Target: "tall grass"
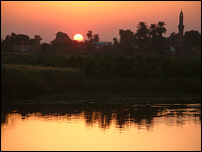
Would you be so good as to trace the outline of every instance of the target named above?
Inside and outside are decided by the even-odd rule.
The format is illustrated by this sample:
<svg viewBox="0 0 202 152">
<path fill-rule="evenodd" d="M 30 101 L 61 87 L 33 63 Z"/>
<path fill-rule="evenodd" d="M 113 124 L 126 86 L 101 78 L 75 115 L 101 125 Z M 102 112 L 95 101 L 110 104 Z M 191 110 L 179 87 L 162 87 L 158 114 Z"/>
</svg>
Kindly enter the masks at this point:
<svg viewBox="0 0 202 152">
<path fill-rule="evenodd" d="M 97 80 L 87 79 L 84 75 L 84 71 L 77 69 L 61 68 L 30 66 L 18 65 L 6 64 L 1 65 L 1 82 L 2 80 L 1 88 L 2 98 L 11 99 L 24 99 L 33 98 L 45 94 L 55 94 L 63 92 L 74 93 L 120 93 L 118 94 L 127 93 L 189 93 L 201 93 L 201 77 L 185 78 L 186 77 L 175 78 L 146 79 L 122 79 L 118 78 L 101 80 Z"/>
<path fill-rule="evenodd" d="M 34 98 L 37 96 L 47 94 L 55 94 L 63 92 L 74 93 L 119 93 L 117 94 L 126 93 L 194 93 L 201 93 L 201 57 L 182 57 L 160 56 L 143 55 L 129 56 L 80 56 L 76 55 L 66 56 L 57 55 L 53 56 L 29 55 L 14 55 L 12 56 L 2 56 L 1 67 L 1 88 L 2 98 L 11 99 L 21 99 Z"/>
<path fill-rule="evenodd" d="M 82 70 L 74 68 L 62 68 L 48 67 L 38 66 L 26 65 L 6 64 L 2 64 L 1 67 L 1 73 L 2 71 L 1 78 L 2 83 L 1 85 L 2 95 L 7 97 L 10 98 L 29 98 L 40 94 L 49 93 L 53 92 L 55 88 L 64 88 L 63 83 L 65 81 L 67 81 L 85 79 L 84 73 Z"/>
<path fill-rule="evenodd" d="M 35 55 L 20 55 L 6 56 L 2 56 L 2 63 L 7 64 L 9 63 L 14 64 L 30 65 L 45 66 L 57 67 L 62 68 L 78 68 L 84 71 L 86 76 L 91 77 L 97 77 L 101 78 L 112 77 L 126 77 L 142 79 L 154 78 L 167 77 L 192 77 L 201 76 L 201 56 L 183 57 L 166 56 L 154 55 L 156 56 L 148 55 L 122 56 L 123 55 L 115 56 L 106 55 L 104 56 L 88 56 L 72 55 L 68 56 L 56 55 L 46 55 L 48 56 Z"/>
<path fill-rule="evenodd" d="M 14 72 L 12 73 L 21 72 L 21 75 L 24 76 L 26 75 L 30 77 L 46 80 L 48 79 L 55 80 L 66 80 L 64 79 L 74 80 L 83 79 L 84 77 L 84 72 L 81 70 L 77 68 L 67 68 L 49 67 L 40 66 L 26 65 L 8 64 L 2 64 L 2 67 L 3 71 L 1 72 L 5 72 L 5 70 L 10 71 Z"/>
</svg>

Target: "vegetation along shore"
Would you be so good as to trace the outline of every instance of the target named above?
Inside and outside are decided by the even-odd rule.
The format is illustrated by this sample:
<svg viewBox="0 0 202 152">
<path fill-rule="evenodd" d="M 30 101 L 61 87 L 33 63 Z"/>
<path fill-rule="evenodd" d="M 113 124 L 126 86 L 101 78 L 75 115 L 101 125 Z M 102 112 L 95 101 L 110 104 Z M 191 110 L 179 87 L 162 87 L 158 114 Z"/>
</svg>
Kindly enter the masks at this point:
<svg viewBox="0 0 202 152">
<path fill-rule="evenodd" d="M 201 56 L 182 57 L 176 56 L 152 55 L 141 55 L 125 56 L 119 55 L 115 56 L 107 55 L 90 56 L 74 55 L 56 55 L 22 54 L 21 55 L 1 56 L 1 83 L 1 99 L 6 102 L 14 100 L 31 100 L 65 101 L 94 100 L 101 99 L 100 101 L 111 99 L 118 101 L 121 101 L 125 99 L 132 101 L 146 101 L 158 98 L 158 99 L 169 98 L 173 100 L 192 99 L 192 98 L 197 100 L 189 102 L 200 102 L 201 98 Z"/>
</svg>

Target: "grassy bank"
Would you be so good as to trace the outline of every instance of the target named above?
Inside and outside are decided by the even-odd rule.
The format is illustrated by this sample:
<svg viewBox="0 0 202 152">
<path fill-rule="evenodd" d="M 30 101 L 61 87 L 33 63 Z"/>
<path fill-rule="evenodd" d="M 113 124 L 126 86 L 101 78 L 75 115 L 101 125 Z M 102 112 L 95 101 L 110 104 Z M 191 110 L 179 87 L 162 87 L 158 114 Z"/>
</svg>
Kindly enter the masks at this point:
<svg viewBox="0 0 202 152">
<path fill-rule="evenodd" d="M 163 94 L 167 93 L 174 94 L 182 93 L 195 94 L 200 94 L 201 86 L 201 77 L 195 77 L 192 78 L 188 77 L 165 78 L 151 79 L 137 79 L 125 78 L 95 79 L 90 79 L 85 76 L 83 71 L 78 69 L 62 68 L 45 67 L 37 66 L 29 66 L 5 64 L 2 64 L 2 73 L 1 82 L 2 98 L 9 99 L 29 99 L 34 98 L 38 96 L 44 95 L 57 94 L 61 96 L 61 97 L 66 94 L 69 96 L 76 93 L 85 94 L 93 94 L 93 96 L 100 93 L 103 94 L 109 94 L 109 96 L 119 95 L 124 94 L 129 95 L 145 93 L 146 94 Z"/>
<path fill-rule="evenodd" d="M 178 97 L 182 96 L 189 97 L 199 97 L 201 93 L 201 66 L 199 57 L 192 57 L 188 58 L 159 56 L 144 56 L 140 55 L 128 57 L 130 56 L 50 56 L 28 55 L 15 55 L 13 56 L 2 56 L 1 71 L 1 99 L 6 100 L 29 99 L 69 100 L 96 99 L 119 97 L 123 98 L 130 97 L 139 97 L 144 96 L 149 98 L 156 97 Z"/>
<path fill-rule="evenodd" d="M 76 68 L 80 69 L 84 71 L 87 77 L 104 79 L 111 77 L 122 77 L 142 79 L 158 78 L 167 77 L 201 77 L 201 56 L 183 57 L 170 56 L 150 55 L 120 56 L 89 56 L 71 55 L 67 56 L 63 55 L 48 55 L 44 56 L 35 54 L 25 54 L 23 55 L 1 56 L 2 64 L 13 64 L 30 65 L 50 67 L 69 68 Z"/>
<path fill-rule="evenodd" d="M 130 93 L 121 93 L 123 94 L 115 93 L 70 93 L 66 92 L 66 93 L 53 94 L 47 95 L 43 95 L 36 98 L 35 100 L 41 100 L 50 102 L 51 101 L 67 101 L 70 103 L 83 103 L 83 102 L 87 103 L 91 102 L 110 103 L 126 103 L 130 102 L 139 103 L 200 103 L 201 101 L 201 95 L 199 94 L 195 94 L 175 93 L 152 93 L 154 94 L 148 93 L 134 93 L 136 92 Z"/>
</svg>

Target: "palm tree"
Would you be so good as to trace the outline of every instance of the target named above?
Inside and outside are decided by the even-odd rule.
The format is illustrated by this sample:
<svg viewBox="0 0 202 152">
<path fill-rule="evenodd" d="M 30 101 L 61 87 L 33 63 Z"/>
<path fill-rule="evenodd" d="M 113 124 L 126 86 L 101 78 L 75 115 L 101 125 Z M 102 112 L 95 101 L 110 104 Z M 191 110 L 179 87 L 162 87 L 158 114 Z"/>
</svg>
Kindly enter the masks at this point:
<svg viewBox="0 0 202 152">
<path fill-rule="evenodd" d="M 157 29 L 157 32 L 159 36 L 162 36 L 163 33 L 166 33 L 167 29 L 165 27 L 166 23 L 165 25 L 165 22 L 161 21 L 159 21 L 156 29 Z"/>
<path fill-rule="evenodd" d="M 145 22 L 139 22 L 138 26 L 136 27 L 138 28 L 137 31 L 138 34 L 141 38 L 146 39 L 148 34 L 149 30 Z"/>
<path fill-rule="evenodd" d="M 156 36 L 157 32 L 157 28 L 156 30 L 157 26 L 156 24 L 151 24 L 149 28 L 149 34 L 151 38 L 152 36 L 152 38 Z"/>
<path fill-rule="evenodd" d="M 149 30 L 145 22 L 139 22 L 138 26 L 137 27 L 137 31 L 135 35 L 135 38 L 140 42 L 138 43 L 142 43 L 139 45 L 143 45 L 144 48 L 144 46 L 148 47 L 148 40 Z"/>
<path fill-rule="evenodd" d="M 87 36 L 90 42 L 92 39 L 92 31 L 90 29 L 87 34 Z"/>
<path fill-rule="evenodd" d="M 99 36 L 100 35 L 97 34 L 93 35 L 93 42 L 99 42 Z"/>
</svg>

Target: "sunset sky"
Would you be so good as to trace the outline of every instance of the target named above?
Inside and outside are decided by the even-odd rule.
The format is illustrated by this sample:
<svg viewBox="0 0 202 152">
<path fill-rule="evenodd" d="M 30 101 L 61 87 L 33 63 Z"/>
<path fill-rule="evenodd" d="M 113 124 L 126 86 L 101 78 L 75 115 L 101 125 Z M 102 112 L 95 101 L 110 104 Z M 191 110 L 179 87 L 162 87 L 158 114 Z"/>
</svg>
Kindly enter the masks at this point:
<svg viewBox="0 0 202 152">
<path fill-rule="evenodd" d="M 179 14 L 182 8 L 184 19 L 185 31 L 196 30 L 201 33 L 201 1 L 115 1 L 101 1 L 97 2 L 91 1 L 29 1 L 1 1 L 1 38 L 5 39 L 6 35 L 9 35 L 13 32 L 17 34 L 25 34 L 32 38 L 36 35 L 40 35 L 43 39 L 42 42 L 50 43 L 51 40 L 55 39 L 57 31 L 64 32 L 72 39 L 76 33 L 83 34 L 84 40 L 87 39 L 86 34 L 88 30 L 92 30 L 93 34 L 100 34 L 100 41 L 112 41 L 114 37 L 120 38 L 119 35 L 119 29 L 129 29 L 135 33 L 139 22 L 144 21 L 149 25 L 163 20 L 166 24 L 167 32 L 164 36 L 169 36 L 173 32 L 178 32 Z"/>
</svg>

